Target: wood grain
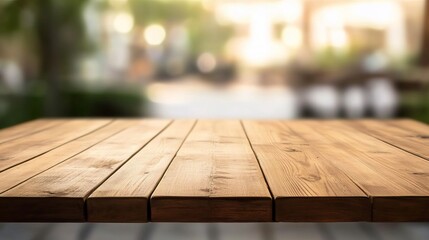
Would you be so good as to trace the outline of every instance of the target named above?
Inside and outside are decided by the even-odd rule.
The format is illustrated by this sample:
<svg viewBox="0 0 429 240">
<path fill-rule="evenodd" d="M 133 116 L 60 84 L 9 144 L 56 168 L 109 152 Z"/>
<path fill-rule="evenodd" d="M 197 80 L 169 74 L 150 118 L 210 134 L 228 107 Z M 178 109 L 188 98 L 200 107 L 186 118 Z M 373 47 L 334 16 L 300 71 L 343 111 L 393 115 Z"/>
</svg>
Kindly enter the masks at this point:
<svg viewBox="0 0 429 240">
<path fill-rule="evenodd" d="M 109 123 L 112 120 L 82 120 L 70 120 L 63 124 L 49 128 L 49 130 L 38 132 L 25 137 L 16 139 L 0 144 L 0 172 L 31 159 L 57 147 L 91 132 Z"/>
<path fill-rule="evenodd" d="M 66 120 L 60 120 L 54 119 L 56 120 L 48 119 L 39 119 L 27 122 L 8 128 L 0 130 L 0 143 L 6 142 L 12 140 L 22 137 L 28 136 L 29 135 L 40 131 L 49 129 L 49 128 L 62 123 L 66 122 Z"/>
<path fill-rule="evenodd" d="M 2 193 L 17 185 L 42 172 L 89 148 L 98 143 L 124 129 L 138 122 L 138 120 L 123 120 L 119 121 L 115 121 L 93 132 L 83 136 L 71 142 L 65 144 L 46 153 L 34 158 L 31 160 L 23 163 L 12 168 L 10 168 L 0 173 L 0 193 Z"/>
<path fill-rule="evenodd" d="M 148 206 L 150 196 L 167 168 L 183 142 L 195 123 L 195 120 L 176 120 L 165 130 L 156 137 L 141 150 L 90 195 L 87 201 L 88 220 L 96 222 L 148 222 Z"/>
<path fill-rule="evenodd" d="M 396 121 L 361 120 L 351 125 L 364 132 L 385 142 L 411 153 L 419 156 L 429 161 L 429 127 L 417 122 L 408 120 Z"/>
<path fill-rule="evenodd" d="M 322 154 L 318 152 L 317 146 L 306 141 L 290 129 L 284 121 L 243 121 L 244 127 L 258 159 L 275 200 L 275 221 L 313 222 L 358 221 L 369 221 L 371 217 L 371 205 L 368 196 L 340 170 Z"/>
<path fill-rule="evenodd" d="M 235 221 L 239 222 L 254 221 L 272 221 L 272 200 L 261 171 L 240 123 L 238 120 L 199 120 L 174 159 L 151 197 L 151 211 L 152 221 L 203 222 L 221 221 L 226 222 Z"/>
<path fill-rule="evenodd" d="M 339 121 L 331 121 L 313 122 L 309 121 L 290 123 L 290 126 L 306 140 L 318 146 L 318 150 L 344 172 L 370 196 L 372 200 L 373 221 L 429 221 L 429 216 L 425 209 L 429 209 L 429 162 L 383 142 L 375 138 L 358 131 L 346 123 Z"/>
<path fill-rule="evenodd" d="M 259 121 L 247 120 L 208 120 L 100 119 L 49 120 L 41 119 L 0 131 L 0 221 L 17 222 L 27 221 L 78 222 L 84 221 L 103 222 L 222 222 L 297 221 L 301 222 L 354 221 L 385 221 L 390 222 L 429 221 L 429 175 L 428 146 L 429 126 L 410 120 L 369 120 L 347 121 L 334 120 L 324 121 L 306 120 L 292 121 L 270 120 Z"/>
<path fill-rule="evenodd" d="M 0 221 L 67 221 L 80 222 L 86 220 L 85 215 L 84 202 L 91 192 L 105 180 L 119 167 L 124 163 L 161 131 L 166 127 L 169 122 L 168 120 L 142 120 L 135 126 L 129 127 L 62 163 L 32 178 L 12 189 L 0 195 Z"/>
<path fill-rule="evenodd" d="M 389 123 L 397 126 L 411 131 L 422 132 L 425 134 L 423 135 L 427 135 L 429 131 L 429 125 L 424 123 L 420 122 L 410 119 L 399 119 L 397 120 L 390 120 L 388 121 Z"/>
</svg>

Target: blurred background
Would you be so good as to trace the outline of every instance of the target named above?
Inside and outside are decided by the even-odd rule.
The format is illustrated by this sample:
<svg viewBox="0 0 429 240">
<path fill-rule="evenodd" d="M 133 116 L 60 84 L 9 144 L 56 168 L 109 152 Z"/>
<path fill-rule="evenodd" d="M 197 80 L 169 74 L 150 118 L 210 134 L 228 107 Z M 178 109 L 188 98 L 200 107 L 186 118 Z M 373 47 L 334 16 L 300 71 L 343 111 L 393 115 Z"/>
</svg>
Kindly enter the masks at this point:
<svg viewBox="0 0 429 240">
<path fill-rule="evenodd" d="M 0 128 L 41 117 L 114 117 L 217 118 L 361 118 L 365 117 L 382 118 L 408 117 L 429 123 L 429 0 L 0 0 Z M 279 224 L 19 224 L 0 224 L 0 239 L 248 239 L 429 239 L 429 228 L 427 224 Z"/>
<path fill-rule="evenodd" d="M 429 3 L 425 0 L 75 0 L 71 1 L 49 0 L 0 0 L 0 128 L 35 118 L 46 117 L 129 116 L 181 118 L 186 117 L 213 118 L 353 118 L 372 117 L 379 118 L 408 117 L 429 123 Z"/>
</svg>

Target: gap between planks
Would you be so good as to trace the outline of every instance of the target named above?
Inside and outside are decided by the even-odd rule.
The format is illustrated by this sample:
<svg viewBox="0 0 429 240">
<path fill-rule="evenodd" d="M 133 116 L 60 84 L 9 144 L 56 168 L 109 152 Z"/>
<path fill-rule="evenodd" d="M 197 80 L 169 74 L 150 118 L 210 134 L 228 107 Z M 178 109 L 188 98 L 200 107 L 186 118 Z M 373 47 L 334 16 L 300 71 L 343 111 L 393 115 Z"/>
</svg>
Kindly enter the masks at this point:
<svg viewBox="0 0 429 240">
<path fill-rule="evenodd" d="M 250 140 L 247 132 L 244 126 L 243 121 L 244 120 L 240 120 L 240 124 L 246 136 L 247 141 L 258 163 L 260 169 L 261 169 L 265 182 L 270 193 L 272 200 L 273 198 L 272 205 L 272 210 L 273 212 L 272 217 L 272 221 L 276 221 L 276 217 L 275 198 L 271 188 L 267 180 L 264 170 L 262 169 L 260 161 L 256 153 Z"/>
<path fill-rule="evenodd" d="M 311 133 L 306 132 L 306 136 L 319 143 L 319 148 L 338 146 L 339 150 L 334 153 L 344 155 L 345 164 L 341 161 L 336 161 L 340 168 L 349 175 L 349 177 L 370 195 L 372 199 L 372 207 L 373 221 L 425 221 L 429 220 L 429 188 L 427 184 L 429 173 L 429 162 L 369 135 L 358 131 L 347 122 L 335 120 L 329 121 L 308 121 L 306 125 L 311 125 Z M 321 136 L 327 137 L 328 143 L 321 141 L 324 138 L 314 138 L 315 134 Z M 324 151 L 332 155 L 333 153 L 326 149 Z M 350 159 L 355 159 L 355 161 L 350 161 Z M 342 149 L 348 149 L 344 152 Z"/>
<path fill-rule="evenodd" d="M 40 156 L 49 151 L 72 141 L 82 136 L 92 132 L 111 122 L 111 120 L 85 120 L 79 119 L 77 120 L 71 120 L 57 126 L 30 135 L 25 138 L 19 138 L 0 144 L 0 173 L 6 170 L 31 160 L 36 157 Z"/>
<path fill-rule="evenodd" d="M 274 198 L 275 210 L 275 221 L 300 222 L 324 222 L 347 221 L 369 221 L 371 209 L 369 198 L 347 175 L 327 159 L 324 154 L 318 151 L 317 146 L 303 139 L 300 135 L 293 131 L 291 125 L 286 121 L 252 121 L 248 120 L 243 122 L 244 127 L 272 192 Z"/>
<path fill-rule="evenodd" d="M 169 222 L 173 221 L 184 222 L 214 222 L 223 221 L 227 222 L 272 221 L 272 198 L 256 158 L 250 147 L 243 128 L 238 120 L 199 120 L 171 163 L 152 195 L 150 201 L 152 222 Z"/>
<path fill-rule="evenodd" d="M 0 194 L 5 192 L 10 189 L 17 186 L 22 183 L 35 176 L 40 174 L 86 150 L 123 130 L 127 127 L 131 126 L 131 122 L 122 120 L 120 121 L 113 120 L 113 121 L 97 129 L 74 140 L 47 152 L 28 161 L 6 170 L 0 173 Z"/>
<path fill-rule="evenodd" d="M 31 121 L 22 123 L 8 128 L 2 129 L 0 131 L 0 144 L 6 142 L 13 140 L 31 135 L 41 131 L 43 131 L 55 126 L 58 125 L 62 124 L 66 122 L 66 120 L 58 119 L 37 119 Z"/>
<path fill-rule="evenodd" d="M 429 160 L 429 148 L 427 147 L 429 144 L 429 126 L 412 120 L 405 119 L 403 120 L 385 120 L 381 121 L 367 120 L 361 120 L 350 123 L 351 126 L 361 131 L 365 132 L 369 135 L 378 139 L 386 143 L 416 156 L 420 157 L 425 160 Z"/>
<path fill-rule="evenodd" d="M 92 193 L 87 199 L 88 221 L 93 222 L 145 222 L 149 221 L 150 214 L 150 207 L 149 200 L 151 195 L 163 176 L 182 145 L 196 124 L 196 120 L 175 120 L 169 127 L 162 132 L 131 158 L 96 189 Z"/>
<path fill-rule="evenodd" d="M 421 186 L 424 182 L 424 176 L 408 174 L 408 172 L 427 173 L 429 165 L 422 159 L 407 153 L 399 148 L 367 134 L 359 133 L 354 129 L 343 122 L 337 121 L 305 121 L 298 125 L 294 122 L 284 122 L 299 137 L 318 147 L 314 154 L 323 155 L 330 162 L 337 162 L 331 159 L 346 158 L 354 158 L 357 162 L 355 166 L 359 166 L 363 169 L 355 172 L 344 165 L 337 166 L 340 171 L 360 189 L 371 196 L 371 200 L 376 199 L 375 203 L 371 203 L 372 209 L 371 213 L 377 212 L 371 220 L 378 221 L 420 221 L 428 219 L 429 213 L 423 209 L 428 209 L 428 192 Z M 114 176 L 128 165 L 131 160 L 149 144 L 172 125 L 167 125 L 138 150 L 123 162 L 119 164 L 105 178 L 93 185 L 86 195 L 60 197 L 62 201 L 52 198 L 45 198 L 45 203 L 30 198 L 40 198 L 40 196 L 25 196 L 19 199 L 13 198 L 8 200 L 15 200 L 14 206 L 30 207 L 35 208 L 46 209 L 48 204 L 56 204 L 49 212 L 61 211 L 66 215 L 76 214 L 75 210 L 82 206 L 82 210 L 88 203 L 87 199 Z M 254 149 L 253 144 L 245 127 L 244 122 L 240 120 L 239 124 L 243 132 L 247 143 L 250 147 L 268 191 L 268 195 L 272 199 L 270 204 L 283 205 L 289 210 L 275 215 L 276 219 L 282 221 L 334 221 L 336 216 L 338 221 L 347 221 L 334 214 L 329 214 L 317 219 L 317 216 L 310 216 L 314 219 L 299 215 L 299 211 L 295 210 L 296 214 L 291 214 L 298 205 L 304 204 L 300 211 L 311 211 L 313 203 L 305 205 L 304 201 L 313 201 L 312 197 L 296 198 L 297 202 L 289 202 L 285 205 L 281 202 L 281 198 L 274 197 L 276 191 L 269 185 L 270 173 L 265 172 L 261 159 L 256 155 L 265 148 Z M 227 207 L 231 204 L 243 204 L 243 202 L 234 203 L 230 198 L 218 197 L 216 204 L 209 203 L 199 197 L 193 199 L 177 198 L 177 203 L 183 207 L 190 209 L 197 207 L 204 208 L 211 207 L 218 208 Z M 172 158 L 163 171 L 160 178 L 154 185 L 155 192 L 163 180 L 182 147 L 194 129 L 191 129 L 183 140 Z M 409 160 L 409 164 L 405 165 L 400 170 L 394 170 L 383 164 L 381 156 L 385 157 L 387 162 L 403 161 L 394 155 L 397 154 Z M 50 173 L 55 169 L 88 150 L 83 151 L 53 166 L 42 173 L 40 175 L 49 176 L 46 172 Z M 72 221 L 52 215 L 39 218 L 35 217 L 33 221 L 45 221 L 49 220 L 66 221 Z M 377 187 L 390 188 L 398 192 L 398 196 L 392 195 L 392 191 L 376 191 Z M 380 182 L 372 182 L 365 179 L 366 170 Z M 335 199 L 319 198 L 328 202 L 320 202 L 315 204 L 329 205 L 335 203 Z M 372 152 L 371 143 L 381 148 L 382 152 Z M 51 152 L 49 151 L 24 163 L 28 164 Z M 82 137 L 80 137 L 52 150 L 61 149 Z M 37 177 L 27 179 L 34 184 L 34 178 L 41 180 L 39 174 Z M 280 209 L 271 209 L 271 217 Z M 178 210 L 173 205 L 173 208 L 166 207 L 165 210 Z M 190 207 L 188 200 L 198 205 Z M 71 206 L 76 204 L 80 205 L 72 211 Z M 335 153 L 330 150 L 336 147 L 340 148 Z M 381 169 L 380 177 L 376 177 L 377 171 Z M 104 141 L 101 141 L 88 148 L 90 149 Z M 364 147 L 358 150 L 353 144 Z M 294 152 L 287 152 L 288 156 L 293 156 Z M 153 189 L 147 196 L 153 197 Z M 214 217 L 205 221 L 217 221 Z M 350 147 L 349 151 L 345 151 L 344 147 Z M 0 210 L 0 221 L 2 218 L 2 210 Z M 395 178 L 406 179 L 402 182 Z M 339 127 L 339 133 L 333 130 Z M 289 146 L 280 146 L 281 150 Z M 418 188 L 411 191 L 414 185 Z M 149 201 L 145 206 L 151 206 Z M 85 213 L 82 221 L 86 220 Z M 21 213 L 21 209 L 14 213 Z M 300 129 L 296 126 L 305 126 Z M 0 202 L 5 200 L 0 197 Z M 28 185 L 27 181 L 22 185 Z M 23 214 L 31 214 L 31 211 Z M 14 170 L 14 167 L 7 170 Z M 10 189 L 13 190 L 21 186 Z M 250 204 L 248 200 L 245 204 Z M 77 220 L 77 215 L 73 215 Z M 23 166 L 20 164 L 15 167 Z M 136 221 L 142 221 L 143 218 Z M 360 157 L 353 156 L 355 154 Z"/>
<path fill-rule="evenodd" d="M 42 222 L 46 221 L 81 222 L 86 220 L 84 210 L 86 197 L 101 183 L 110 176 L 110 174 L 118 168 L 164 129 L 166 128 L 171 121 L 165 120 L 136 120 L 136 125 L 129 127 L 99 143 L 85 151 L 42 173 L 30 179 L 24 183 L 2 194 L 1 193 L 0 204 L 4 207 L 0 209 L 0 221 L 33 221 Z"/>
</svg>

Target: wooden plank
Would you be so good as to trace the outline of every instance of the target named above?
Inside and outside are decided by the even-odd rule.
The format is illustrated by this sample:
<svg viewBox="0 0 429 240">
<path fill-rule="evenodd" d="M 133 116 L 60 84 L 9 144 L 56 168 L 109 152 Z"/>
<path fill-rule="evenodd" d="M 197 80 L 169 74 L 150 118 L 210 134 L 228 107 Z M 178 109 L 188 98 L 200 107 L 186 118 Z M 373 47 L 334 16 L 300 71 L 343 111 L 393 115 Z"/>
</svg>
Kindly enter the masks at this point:
<svg viewBox="0 0 429 240">
<path fill-rule="evenodd" d="M 209 222 L 216 221 L 229 222 L 234 221 L 238 222 L 255 221 L 272 221 L 272 200 L 261 170 L 249 144 L 239 120 L 200 120 L 196 125 L 177 154 L 151 197 L 151 221 L 160 222 L 172 221 L 179 222 Z"/>
<path fill-rule="evenodd" d="M 422 122 L 420 122 L 410 119 L 399 119 L 397 120 L 389 120 L 388 122 L 399 127 L 412 131 L 421 132 L 425 135 L 424 136 L 429 134 L 429 125 Z"/>
<path fill-rule="evenodd" d="M 343 171 L 371 197 L 373 203 L 372 207 L 373 221 L 429 221 L 429 215 L 429 162 L 416 156 L 410 154 L 363 133 L 355 129 L 346 123 L 339 121 L 308 121 L 288 123 L 291 128 L 311 144 L 317 145 L 318 150 L 330 161 Z"/>
<path fill-rule="evenodd" d="M 0 172 L 17 165 L 42 154 L 57 147 L 91 132 L 109 123 L 112 120 L 88 120 L 80 119 L 78 120 L 70 120 L 63 124 L 51 128 L 47 131 L 42 131 L 31 135 L 6 142 L 0 145 Z"/>
<path fill-rule="evenodd" d="M 0 143 L 2 143 L 22 137 L 44 130 L 48 129 L 56 125 L 58 125 L 65 122 L 67 120 L 59 120 L 55 119 L 51 120 L 47 119 L 38 119 L 31 121 L 27 122 L 14 126 L 0 130 Z"/>
<path fill-rule="evenodd" d="M 392 145 L 411 153 L 419 156 L 429 161 L 429 127 L 425 126 L 420 126 L 420 123 L 408 120 L 404 121 L 391 121 L 361 120 L 356 122 L 353 126 L 362 131 L 364 131 L 368 134 L 381 140 Z"/>
<path fill-rule="evenodd" d="M 128 128 L 108 138 L 83 152 L 52 168 L 34 177 L 12 189 L 0 195 L 0 221 L 62 221 L 66 222 L 70 221 L 75 222 L 85 221 L 85 213 L 84 204 L 85 200 L 90 193 L 139 150 L 168 125 L 170 121 L 166 120 L 141 120 L 140 124 Z"/>
<path fill-rule="evenodd" d="M 25 162 L 12 168 L 10 168 L 0 173 L 0 193 L 2 193 L 17 185 L 42 172 L 56 165 L 81 152 L 91 147 L 106 138 L 111 136 L 127 127 L 137 123 L 139 120 L 122 120 L 120 121 L 115 121 L 95 131 L 63 145 L 46 153 L 34 158 L 30 161 Z"/>
<path fill-rule="evenodd" d="M 87 201 L 88 220 L 95 222 L 148 222 L 148 208 L 149 198 L 173 158 L 195 123 L 195 120 L 176 120 L 165 130 L 148 144 L 116 172 L 91 194 Z"/>
<path fill-rule="evenodd" d="M 294 132 L 287 126 L 285 121 L 243 121 L 243 125 L 258 159 L 272 193 L 275 200 L 275 220 L 293 222 L 325 222 L 348 221 L 371 221 L 371 205 L 370 200 L 364 192 L 322 154 L 318 152 L 317 146 L 310 144 Z"/>
</svg>

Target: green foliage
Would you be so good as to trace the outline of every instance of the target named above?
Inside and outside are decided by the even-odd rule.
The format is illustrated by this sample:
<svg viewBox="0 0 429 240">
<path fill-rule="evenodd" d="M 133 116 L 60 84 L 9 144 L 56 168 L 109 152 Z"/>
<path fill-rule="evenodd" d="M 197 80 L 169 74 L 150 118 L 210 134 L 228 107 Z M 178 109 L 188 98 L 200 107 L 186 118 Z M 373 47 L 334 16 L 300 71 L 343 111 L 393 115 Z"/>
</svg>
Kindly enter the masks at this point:
<svg viewBox="0 0 429 240">
<path fill-rule="evenodd" d="M 219 53 L 232 33 L 232 28 L 228 26 L 221 26 L 216 23 L 213 15 L 204 10 L 200 1 L 172 0 L 171 1 L 151 0 L 130 0 L 130 8 L 135 18 L 136 24 L 144 27 L 152 23 L 159 23 L 166 26 L 177 23 L 181 23 L 185 25 L 189 33 L 191 48 L 190 50 L 192 55 L 207 51 L 215 53 Z"/>
<path fill-rule="evenodd" d="M 192 2 L 180 0 L 172 1 L 146 0 L 130 0 L 130 6 L 133 13 L 135 17 L 137 23 L 144 24 L 153 21 L 157 22 L 164 21 L 178 21 L 188 19 L 188 18 L 197 19 L 204 15 L 204 11 L 202 11 L 201 4 L 198 2 Z"/>
<path fill-rule="evenodd" d="M 57 103 L 62 111 L 62 116 L 67 117 L 91 117 L 95 116 L 116 117 L 122 116 L 133 117 L 139 117 L 143 114 L 145 99 L 138 90 L 140 88 L 125 88 L 105 89 L 101 91 L 94 91 L 90 89 L 79 87 L 74 87 L 67 85 L 62 87 L 59 91 L 61 98 Z M 44 117 L 46 97 L 46 88 L 45 84 L 38 84 L 29 87 L 24 93 L 0 93 L 0 128 L 10 126 L 33 119 Z"/>
<path fill-rule="evenodd" d="M 2 34 L 11 33 L 16 31 L 20 28 L 21 22 L 21 14 L 26 8 L 22 5 L 27 5 L 28 0 L 14 0 L 10 1 L 2 0 L 2 2 L 0 2 L 0 33 Z"/>
<path fill-rule="evenodd" d="M 51 24 L 54 26 L 72 28 L 78 32 L 82 33 L 83 28 L 81 15 L 84 7 L 88 0 L 75 0 L 71 1 L 55 0 L 1 0 L 3 1 L 0 5 L 0 32 L 4 34 L 20 31 L 27 21 L 33 21 L 32 25 L 37 26 L 42 21 L 48 17 L 52 20 Z"/>
<path fill-rule="evenodd" d="M 429 90 L 427 87 L 418 92 L 414 91 L 410 92 L 404 92 L 401 96 L 400 117 L 406 117 L 415 119 L 429 124 Z"/>
<path fill-rule="evenodd" d="M 30 43 L 35 43 L 28 46 L 34 46 L 34 49 L 29 49 L 29 54 L 33 54 L 38 57 L 41 68 L 40 73 L 42 77 L 46 76 L 53 72 L 61 72 L 64 76 L 71 72 L 74 60 L 87 45 L 85 37 L 85 30 L 82 18 L 82 12 L 88 0 L 7 0 L 0 3 L 0 34 L 5 35 L 9 35 L 22 32 L 26 32 L 26 40 Z"/>
<path fill-rule="evenodd" d="M 93 116 L 112 117 L 119 117 L 123 116 L 132 117 L 139 117 L 143 114 L 144 104 L 145 100 L 140 92 L 136 90 L 137 88 L 129 89 L 131 88 L 122 88 L 108 89 L 100 91 L 93 91 L 82 88 L 67 88 L 63 95 L 65 99 L 64 103 L 66 111 L 65 115 L 73 117 L 89 117 Z"/>
<path fill-rule="evenodd" d="M 316 64 L 321 68 L 331 70 L 338 70 L 350 65 L 356 58 L 356 56 L 355 51 L 349 49 L 347 50 L 337 50 L 333 48 L 329 47 L 326 48 L 316 53 Z"/>
</svg>

